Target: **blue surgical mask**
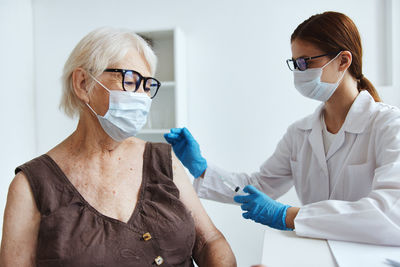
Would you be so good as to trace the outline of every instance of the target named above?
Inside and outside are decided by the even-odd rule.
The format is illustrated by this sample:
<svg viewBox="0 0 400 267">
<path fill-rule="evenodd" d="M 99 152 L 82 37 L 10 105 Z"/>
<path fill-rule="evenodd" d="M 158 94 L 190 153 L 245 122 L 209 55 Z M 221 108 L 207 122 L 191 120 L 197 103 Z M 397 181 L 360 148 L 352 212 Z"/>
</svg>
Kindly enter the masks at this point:
<svg viewBox="0 0 400 267">
<path fill-rule="evenodd" d="M 293 71 L 294 77 L 294 83 L 295 87 L 303 96 L 320 101 L 325 102 L 331 97 L 339 85 L 345 73 L 345 70 L 342 75 L 336 83 L 332 83 L 322 82 L 321 78 L 323 71 L 323 69 L 340 55 L 340 52 L 336 57 L 331 60 L 321 68 L 314 68 L 303 70 L 305 71 L 295 70 Z"/>
<path fill-rule="evenodd" d="M 114 90 L 110 90 L 106 87 L 94 77 L 91 75 L 94 80 L 109 92 L 109 108 L 104 116 L 98 115 L 88 103 L 87 105 L 97 117 L 104 131 L 113 139 L 118 142 L 121 142 L 127 138 L 134 136 L 139 132 L 146 123 L 148 114 L 151 106 L 152 100 L 147 94 Z"/>
</svg>

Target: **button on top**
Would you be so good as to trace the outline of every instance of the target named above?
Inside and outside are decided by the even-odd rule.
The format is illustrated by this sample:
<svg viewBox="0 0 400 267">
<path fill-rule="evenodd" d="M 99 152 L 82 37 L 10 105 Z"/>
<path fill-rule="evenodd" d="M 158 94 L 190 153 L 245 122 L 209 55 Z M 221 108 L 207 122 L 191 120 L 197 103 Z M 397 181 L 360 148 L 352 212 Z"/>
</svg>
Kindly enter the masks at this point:
<svg viewBox="0 0 400 267">
<path fill-rule="evenodd" d="M 149 232 L 146 233 L 142 235 L 144 236 L 142 236 L 145 241 L 147 241 L 151 239 L 152 238 Z"/>
</svg>

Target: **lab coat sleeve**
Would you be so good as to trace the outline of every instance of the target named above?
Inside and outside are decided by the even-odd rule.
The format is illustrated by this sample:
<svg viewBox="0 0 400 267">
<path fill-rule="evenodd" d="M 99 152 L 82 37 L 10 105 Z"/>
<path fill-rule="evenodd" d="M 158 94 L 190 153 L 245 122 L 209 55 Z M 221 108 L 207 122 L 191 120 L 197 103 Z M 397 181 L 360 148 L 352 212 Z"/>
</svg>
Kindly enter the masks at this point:
<svg viewBox="0 0 400 267">
<path fill-rule="evenodd" d="M 288 129 L 288 131 L 281 140 L 272 156 L 261 165 L 259 171 L 251 174 L 241 173 L 235 173 L 226 171 L 218 167 L 211 163 L 209 164 L 204 177 L 195 179 L 193 185 L 199 197 L 226 203 L 237 204 L 233 201 L 233 197 L 237 194 L 224 184 L 221 177 L 230 181 L 241 189 L 250 184 L 269 195 L 270 197 L 275 199 L 287 192 L 293 185 L 291 168 L 290 165 L 290 134 Z"/>
<path fill-rule="evenodd" d="M 297 235 L 302 236 L 327 239 L 348 241 L 386 245 L 400 246 L 400 117 L 386 124 L 386 126 L 381 128 L 376 136 L 375 144 L 376 156 L 376 166 L 372 190 L 369 195 L 354 202 L 333 200 L 328 200 L 310 204 L 301 208 L 295 220 L 295 230 Z"/>
</svg>

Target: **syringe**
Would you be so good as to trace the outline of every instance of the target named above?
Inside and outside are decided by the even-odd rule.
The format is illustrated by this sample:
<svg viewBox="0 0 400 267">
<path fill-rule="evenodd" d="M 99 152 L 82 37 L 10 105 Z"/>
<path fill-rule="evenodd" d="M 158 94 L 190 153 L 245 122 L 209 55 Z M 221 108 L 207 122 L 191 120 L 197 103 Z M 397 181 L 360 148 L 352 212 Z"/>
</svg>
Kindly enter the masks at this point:
<svg viewBox="0 0 400 267">
<path fill-rule="evenodd" d="M 236 185 L 235 184 L 228 180 L 223 177 L 221 177 L 221 179 L 226 186 L 236 193 L 238 193 L 240 191 L 240 187 Z"/>
</svg>

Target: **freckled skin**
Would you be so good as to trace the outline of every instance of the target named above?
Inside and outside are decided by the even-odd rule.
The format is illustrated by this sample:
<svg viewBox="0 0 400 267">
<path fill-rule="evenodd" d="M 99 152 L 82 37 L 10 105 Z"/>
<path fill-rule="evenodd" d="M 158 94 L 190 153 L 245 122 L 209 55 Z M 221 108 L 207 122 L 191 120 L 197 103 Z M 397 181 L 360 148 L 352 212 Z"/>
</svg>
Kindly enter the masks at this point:
<svg viewBox="0 0 400 267">
<path fill-rule="evenodd" d="M 73 155 L 73 152 L 67 153 L 67 157 L 63 158 L 57 158 L 57 154 L 52 156 L 60 166 L 72 183 L 86 200 L 96 209 L 107 216 L 117 219 L 124 222 L 128 221 L 136 205 L 139 194 L 139 190 L 142 179 L 143 154 L 146 142 L 136 139 L 126 141 L 119 146 L 118 150 L 111 152 L 114 154 L 121 154 L 121 156 L 117 155 L 114 159 L 111 157 L 105 156 L 100 159 L 90 158 L 85 155 Z"/>
</svg>

